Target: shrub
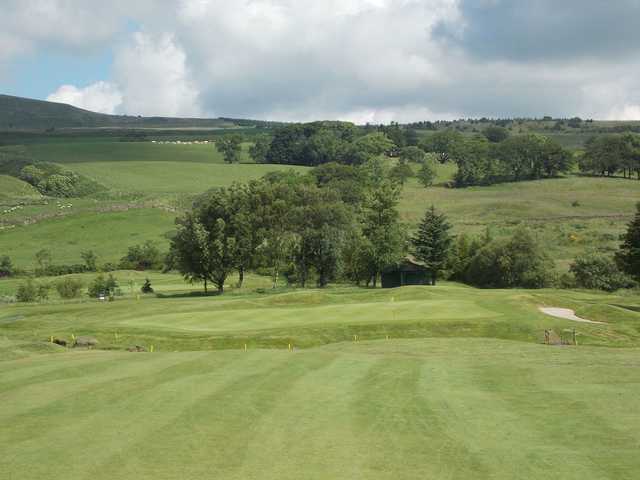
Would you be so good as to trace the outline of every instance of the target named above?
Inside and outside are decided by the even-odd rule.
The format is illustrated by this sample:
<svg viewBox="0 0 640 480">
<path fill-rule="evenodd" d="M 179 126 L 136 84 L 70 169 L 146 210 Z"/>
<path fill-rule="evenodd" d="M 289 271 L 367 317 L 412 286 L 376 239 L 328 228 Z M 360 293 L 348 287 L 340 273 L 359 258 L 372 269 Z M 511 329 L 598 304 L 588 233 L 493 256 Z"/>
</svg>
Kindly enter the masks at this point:
<svg viewBox="0 0 640 480">
<path fill-rule="evenodd" d="M 119 266 L 111 262 L 105 262 L 100 269 L 101 271 L 106 272 L 112 272 L 117 270 Z"/>
<path fill-rule="evenodd" d="M 34 186 L 36 186 L 46 178 L 46 173 L 34 165 L 27 165 L 20 171 L 19 178 L 24 181 Z"/>
<path fill-rule="evenodd" d="M 70 299 L 79 297 L 83 286 L 82 280 L 70 277 L 66 278 L 56 282 L 55 287 L 60 297 L 64 299 Z"/>
<path fill-rule="evenodd" d="M 144 294 L 149 294 L 154 292 L 154 289 L 152 288 L 150 280 L 147 278 L 146 277 L 145 282 L 141 288 L 141 292 Z"/>
<path fill-rule="evenodd" d="M 81 251 L 81 257 L 85 264 L 87 271 L 97 271 L 97 256 L 93 250 L 89 250 L 87 251 Z"/>
<path fill-rule="evenodd" d="M 553 277 L 553 263 L 526 229 L 519 229 L 510 239 L 493 241 L 478 251 L 471 260 L 467 272 L 467 280 L 471 283 L 480 287 L 501 288 L 523 287 L 528 288 L 542 288 L 551 284 Z"/>
<path fill-rule="evenodd" d="M 420 182 L 425 188 L 432 186 L 435 180 L 437 175 L 434 163 L 429 159 L 425 159 L 417 175 Z"/>
<path fill-rule="evenodd" d="M 48 299 L 49 297 L 49 293 L 51 288 L 51 284 L 43 282 L 36 285 L 36 296 L 39 301 L 43 301 Z"/>
<path fill-rule="evenodd" d="M 404 162 L 401 162 L 396 165 L 390 169 L 389 176 L 394 180 L 401 184 L 405 184 L 406 180 L 414 176 L 414 172 L 408 164 Z"/>
<path fill-rule="evenodd" d="M 422 149 L 415 146 L 409 146 L 402 149 L 400 153 L 400 159 L 404 162 L 422 163 L 425 159 L 426 154 Z"/>
<path fill-rule="evenodd" d="M 120 268 L 125 269 L 145 270 L 150 269 L 160 269 L 163 265 L 163 257 L 158 248 L 150 240 L 141 245 L 137 245 L 129 247 L 127 255 L 120 260 Z"/>
<path fill-rule="evenodd" d="M 14 268 L 10 257 L 5 255 L 5 256 L 0 257 L 0 278 L 5 277 L 9 277 L 14 275 Z"/>
<path fill-rule="evenodd" d="M 118 284 L 116 280 L 111 273 L 106 279 L 101 273 L 91 282 L 88 288 L 88 296 L 93 298 L 97 298 L 101 295 L 107 296 L 111 298 L 115 295 Z"/>
<path fill-rule="evenodd" d="M 28 279 L 27 281 L 19 285 L 17 291 L 16 296 L 17 302 L 32 302 L 36 301 L 38 293 L 37 287 L 32 279 Z"/>
<path fill-rule="evenodd" d="M 570 272 L 574 275 L 576 286 L 584 288 L 602 290 L 611 292 L 623 288 L 631 288 L 634 284 L 632 279 L 619 270 L 614 260 L 604 255 L 595 253 L 590 253 L 576 258 L 570 267 Z"/>
</svg>

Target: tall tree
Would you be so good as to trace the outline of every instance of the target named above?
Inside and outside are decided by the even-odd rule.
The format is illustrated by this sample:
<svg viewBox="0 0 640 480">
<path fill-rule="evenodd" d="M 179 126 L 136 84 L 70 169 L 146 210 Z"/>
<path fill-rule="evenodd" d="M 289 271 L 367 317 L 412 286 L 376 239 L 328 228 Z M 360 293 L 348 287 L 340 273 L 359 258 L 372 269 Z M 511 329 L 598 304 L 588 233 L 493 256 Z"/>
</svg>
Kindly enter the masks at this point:
<svg viewBox="0 0 640 480">
<path fill-rule="evenodd" d="M 255 139 L 255 143 L 250 147 L 249 152 L 250 157 L 254 160 L 255 163 L 266 163 L 266 158 L 271 144 L 271 140 L 268 136 L 264 135 L 260 135 Z"/>
<path fill-rule="evenodd" d="M 44 274 L 49 266 L 51 265 L 52 259 L 52 255 L 49 249 L 40 249 L 35 255 L 36 261 L 38 266 L 36 274 Z"/>
<path fill-rule="evenodd" d="M 238 134 L 227 134 L 216 140 L 215 146 L 218 152 L 222 154 L 226 163 L 238 163 L 240 160 L 242 136 Z"/>
<path fill-rule="evenodd" d="M 184 278 L 190 282 L 203 282 L 205 294 L 208 290 L 208 282 L 212 280 L 213 276 L 213 266 L 211 265 L 209 251 L 209 233 L 199 221 L 194 213 L 188 213 L 184 217 L 177 220 L 178 228 L 177 232 L 171 242 L 170 255 L 171 267 L 176 269 L 182 274 Z"/>
<path fill-rule="evenodd" d="M 234 184 L 227 190 L 229 206 L 229 228 L 236 241 L 236 261 L 238 273 L 238 288 L 242 288 L 245 272 L 249 269 L 255 267 L 258 259 L 258 251 L 264 240 L 263 231 L 260 224 L 260 219 L 256 217 L 258 197 L 255 193 L 259 185 L 255 181 L 245 185 Z"/>
<path fill-rule="evenodd" d="M 378 278 L 383 269 L 399 260 L 402 255 L 404 246 L 404 240 L 399 220 L 399 214 L 397 208 L 400 192 L 397 185 L 387 182 L 371 190 L 365 203 L 363 226 L 362 230 L 367 242 L 367 256 L 371 270 L 369 275 L 375 287 Z"/>
<path fill-rule="evenodd" d="M 616 255 L 616 260 L 620 269 L 640 282 L 640 202 L 636 206 L 636 213 L 633 219 L 628 225 L 627 230 L 621 237 L 622 243 L 619 250 Z"/>
<path fill-rule="evenodd" d="M 411 241 L 416 259 L 422 262 L 430 272 L 432 285 L 435 285 L 439 273 L 444 267 L 447 262 L 452 242 L 452 238 L 449 232 L 451 227 L 447 220 L 445 215 L 437 212 L 433 204 L 430 209 L 426 212 L 423 218 L 414 237 L 412 237 Z"/>
</svg>

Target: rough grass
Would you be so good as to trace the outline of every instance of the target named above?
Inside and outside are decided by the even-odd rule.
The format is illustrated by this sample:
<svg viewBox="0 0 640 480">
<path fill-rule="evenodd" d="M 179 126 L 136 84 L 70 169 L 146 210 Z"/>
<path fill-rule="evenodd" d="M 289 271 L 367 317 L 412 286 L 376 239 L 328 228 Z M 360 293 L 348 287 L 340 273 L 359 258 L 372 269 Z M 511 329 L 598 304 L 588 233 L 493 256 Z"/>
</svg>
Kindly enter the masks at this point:
<svg viewBox="0 0 640 480">
<path fill-rule="evenodd" d="M 63 164 L 101 162 L 176 162 L 215 163 L 224 164 L 223 156 L 218 152 L 213 144 L 160 144 L 148 142 L 71 142 L 66 143 L 31 144 L 26 147 L 28 153 L 38 160 Z M 244 164 L 252 162 L 247 152 L 250 144 L 244 142 L 241 160 Z"/>
<path fill-rule="evenodd" d="M 565 269 L 575 256 L 591 248 L 612 252 L 618 247 L 620 235 L 635 211 L 635 205 L 640 199 L 640 181 L 619 178 L 606 178 L 584 177 L 571 175 L 565 178 L 502 184 L 485 187 L 474 187 L 459 189 L 436 187 L 425 189 L 413 178 L 404 188 L 400 206 L 403 218 L 409 224 L 416 224 L 427 208 L 433 205 L 446 213 L 456 232 L 482 234 L 488 226 L 493 236 L 507 235 L 520 225 L 525 225 L 533 229 L 538 239 L 557 262 L 560 269 Z M 450 173 L 448 169 L 441 173 Z"/>
<path fill-rule="evenodd" d="M 0 201 L 17 198 L 21 199 L 24 198 L 37 198 L 41 196 L 39 192 L 34 187 L 23 181 L 7 175 L 0 175 Z M 0 209 L 0 215 L 2 212 Z"/>
<path fill-rule="evenodd" d="M 204 163 L 176 161 L 164 161 L 160 162 L 150 161 L 125 161 L 77 163 L 66 165 L 73 171 L 94 179 L 114 191 L 121 192 L 137 192 L 148 195 L 157 195 L 178 193 L 197 194 L 214 187 L 228 186 L 234 182 L 245 182 L 262 177 L 269 172 L 283 170 L 292 170 L 305 171 L 304 167 L 296 167 L 254 164 L 235 164 L 231 165 L 215 163 Z"/>
<path fill-rule="evenodd" d="M 125 211 L 83 213 L 49 218 L 32 225 L 19 226 L 0 232 L 0 252 L 10 256 L 15 264 L 23 268 L 31 268 L 35 262 L 34 254 L 42 248 L 50 249 L 53 257 L 53 263 L 60 264 L 82 263 L 80 255 L 81 251 L 91 249 L 95 251 L 100 263 L 116 261 L 126 254 L 128 247 L 149 240 L 155 241 L 160 249 L 166 249 L 168 243 L 167 234 L 173 230 L 174 226 L 175 213 L 155 208 L 134 208 Z"/>
</svg>

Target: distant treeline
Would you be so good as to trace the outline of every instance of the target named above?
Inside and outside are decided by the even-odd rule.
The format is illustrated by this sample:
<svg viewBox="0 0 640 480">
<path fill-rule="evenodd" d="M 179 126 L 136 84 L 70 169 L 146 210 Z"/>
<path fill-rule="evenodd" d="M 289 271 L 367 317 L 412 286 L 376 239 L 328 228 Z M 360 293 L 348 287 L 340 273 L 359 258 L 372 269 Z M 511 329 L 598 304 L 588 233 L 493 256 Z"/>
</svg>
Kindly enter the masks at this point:
<svg viewBox="0 0 640 480">
<path fill-rule="evenodd" d="M 573 155 L 552 139 L 539 135 L 526 135 L 510 136 L 506 129 L 496 126 L 487 127 L 483 133 L 472 136 L 465 136 L 453 130 L 438 131 L 419 140 L 415 130 L 403 128 L 397 124 L 362 130 L 350 123 L 338 122 L 316 122 L 308 124 L 292 124 L 277 129 L 270 141 L 254 158 L 258 162 L 314 166 L 333 162 L 352 165 L 363 164 L 370 156 L 385 154 L 391 157 L 400 157 L 401 161 L 407 156 L 403 153 L 408 148 L 418 146 L 423 152 L 437 155 L 441 162 L 455 162 L 459 168 L 453 185 L 459 187 L 553 177 L 570 170 L 573 164 Z"/>
</svg>

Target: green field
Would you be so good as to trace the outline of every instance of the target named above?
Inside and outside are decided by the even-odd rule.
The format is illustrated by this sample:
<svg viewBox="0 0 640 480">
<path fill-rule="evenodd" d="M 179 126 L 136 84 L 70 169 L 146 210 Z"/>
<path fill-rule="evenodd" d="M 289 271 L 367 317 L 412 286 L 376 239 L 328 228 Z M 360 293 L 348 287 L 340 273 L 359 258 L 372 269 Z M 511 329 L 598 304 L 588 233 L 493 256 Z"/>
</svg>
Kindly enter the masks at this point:
<svg viewBox="0 0 640 480">
<path fill-rule="evenodd" d="M 63 164 L 76 163 L 105 162 L 126 162 L 133 161 L 156 162 L 170 162 L 223 163 L 223 158 L 213 144 L 162 144 L 147 142 L 121 142 L 98 141 L 94 142 L 77 142 L 46 144 L 33 144 L 26 147 L 30 155 L 37 160 Z M 244 143 L 241 162 L 251 162 L 248 153 L 249 144 Z"/>
<path fill-rule="evenodd" d="M 100 262 L 116 261 L 125 255 L 129 246 L 143 243 L 147 240 L 151 240 L 164 249 L 168 244 L 167 234 L 174 229 L 175 213 L 157 208 L 134 208 L 129 210 L 71 214 L 44 219 L 32 225 L 20 226 L 0 232 L 0 252 L 10 256 L 16 265 L 26 268 L 33 268 L 35 253 L 43 248 L 50 249 L 55 264 L 68 264 L 81 263 L 80 251 L 91 249 L 98 255 Z"/>
<path fill-rule="evenodd" d="M 39 192 L 33 187 L 25 182 L 14 177 L 4 175 L 0 175 L 0 202 L 4 199 L 37 197 L 40 197 Z"/>
<path fill-rule="evenodd" d="M 164 298 L 127 296 L 112 303 L 89 301 L 28 306 L 0 306 L 0 421 L 0 467 L 5 478 L 206 478 L 417 478 L 536 479 L 549 474 L 565 479 L 635 479 L 639 468 L 640 418 L 632 407 L 640 393 L 640 329 L 639 296 L 564 291 L 481 291 L 453 284 L 386 290 L 335 287 L 328 290 L 288 291 L 265 295 L 251 291 L 263 281 L 251 276 L 246 292 L 233 291 L 223 297 L 184 297 L 185 288 L 175 275 L 151 277 Z M 536 311 L 538 305 L 569 306 L 588 318 L 609 321 L 608 325 L 584 324 L 548 317 Z M 45 343 L 49 335 L 67 338 L 72 334 L 96 336 L 103 350 L 69 350 Z M 539 344 L 543 329 L 577 329 L 580 346 L 550 347 Z M 155 347 L 154 353 L 126 353 L 123 348 L 135 344 Z M 117 272 L 122 284 L 129 276 L 139 282 L 143 273 Z"/>
</svg>

